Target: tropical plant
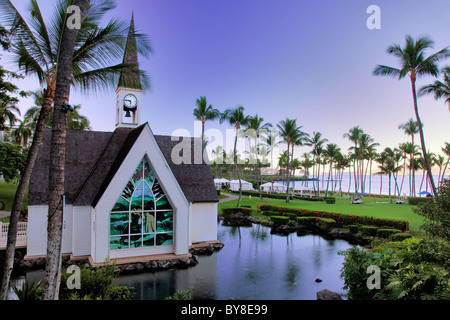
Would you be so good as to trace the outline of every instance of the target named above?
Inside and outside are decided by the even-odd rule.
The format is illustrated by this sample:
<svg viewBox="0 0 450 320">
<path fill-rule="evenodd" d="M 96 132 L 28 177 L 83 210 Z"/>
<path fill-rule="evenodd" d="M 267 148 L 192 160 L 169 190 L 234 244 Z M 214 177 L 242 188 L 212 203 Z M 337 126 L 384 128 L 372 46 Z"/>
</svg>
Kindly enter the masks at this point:
<svg viewBox="0 0 450 320">
<path fill-rule="evenodd" d="M 448 157 L 442 173 L 442 175 L 439 180 L 440 181 L 442 182 L 444 178 L 447 167 L 450 161 L 450 143 L 446 142 L 445 141 L 444 147 L 441 149 L 447 157 Z"/>
<path fill-rule="evenodd" d="M 344 133 L 343 137 L 349 139 L 354 145 L 355 146 L 349 148 L 349 150 L 353 150 L 353 155 L 352 160 L 353 158 L 354 179 L 355 190 L 354 194 L 356 195 L 358 192 L 358 183 L 359 179 L 357 179 L 357 168 L 356 161 L 358 158 L 357 153 L 358 147 L 358 143 L 360 142 L 362 134 L 364 133 L 362 129 L 358 126 L 356 126 L 351 128 L 348 132 Z"/>
<path fill-rule="evenodd" d="M 335 144 L 327 144 L 327 146 L 325 152 L 326 154 L 329 158 L 329 165 L 330 163 L 327 181 L 327 184 L 325 196 L 327 197 L 328 195 L 329 183 L 332 171 L 332 169 L 333 163 L 340 153 L 340 148 Z"/>
<path fill-rule="evenodd" d="M 421 119 L 420 119 L 417 99 L 416 86 L 416 81 L 418 77 L 429 75 L 437 77 L 439 70 L 437 64 L 442 60 L 450 57 L 450 50 L 445 48 L 425 58 L 425 51 L 433 47 L 433 41 L 425 36 L 416 40 L 407 34 L 406 39 L 406 43 L 403 48 L 398 45 L 391 45 L 387 50 L 388 54 L 392 55 L 400 60 L 401 68 L 396 68 L 384 65 L 378 65 L 373 72 L 374 75 L 397 77 L 399 80 L 409 75 L 411 83 L 415 115 L 420 137 L 422 153 L 425 160 L 426 168 L 433 195 L 436 196 L 436 189 L 431 170 L 431 165 L 426 155 L 426 148 Z"/>
<path fill-rule="evenodd" d="M 328 141 L 326 138 L 322 138 L 322 134 L 319 132 L 313 132 L 312 136 L 311 137 L 307 139 L 307 143 L 312 146 L 312 150 L 311 153 L 313 156 L 312 162 L 314 163 L 312 171 L 313 171 L 313 188 L 316 195 L 317 196 L 319 195 L 320 191 L 319 183 L 317 183 L 317 187 L 316 189 L 315 182 L 315 165 L 318 164 L 317 182 L 318 180 L 319 182 L 320 170 L 320 157 L 322 156 L 323 152 L 323 144 Z"/>
<path fill-rule="evenodd" d="M 341 271 L 341 277 L 344 281 L 344 289 L 348 289 L 349 298 L 355 300 L 446 300 L 450 299 L 450 277 L 449 268 L 450 248 L 449 244 L 442 241 L 410 238 L 400 242 L 388 242 L 374 248 L 366 249 L 355 246 L 348 250 L 338 253 L 345 256 L 343 267 Z M 370 279 L 371 273 L 367 271 L 369 266 L 375 266 L 380 268 L 379 289 L 370 289 L 366 284 Z"/>
<path fill-rule="evenodd" d="M 200 141 L 204 142 L 205 140 L 204 134 L 205 122 L 209 120 L 213 120 L 221 118 L 220 117 L 220 110 L 213 108 L 212 104 L 208 105 L 207 101 L 205 96 L 201 96 L 200 98 L 196 100 L 196 103 L 195 103 L 197 107 L 195 108 L 193 113 L 194 117 L 202 123 L 202 137 L 201 135 L 202 140 Z"/>
<path fill-rule="evenodd" d="M 228 109 L 223 112 L 220 116 L 220 123 L 226 121 L 235 128 L 235 139 L 233 152 L 234 156 L 234 161 L 239 182 L 239 196 L 238 200 L 237 207 L 240 207 L 240 204 L 242 196 L 242 185 L 239 168 L 238 164 L 237 153 L 237 142 L 238 136 L 242 126 L 248 125 L 249 117 L 244 115 L 244 106 L 239 106 L 234 109 Z"/>
<path fill-rule="evenodd" d="M 3 99 L 5 100 L 0 100 L 0 131 L 5 131 L 8 127 L 12 129 L 13 126 L 18 120 L 17 114 L 20 115 L 20 109 L 16 106 L 16 101 L 9 99 Z M 8 124 L 10 126 L 7 126 L 7 122 Z"/>
<path fill-rule="evenodd" d="M 291 144 L 298 140 L 298 139 L 301 134 L 301 126 L 297 126 L 296 119 L 291 119 L 287 118 L 281 121 L 277 125 L 278 131 L 279 129 L 280 136 L 287 145 L 287 156 L 286 179 L 287 184 L 286 197 L 286 202 L 289 202 L 290 198 L 289 194 L 290 192 L 290 156 L 289 152 L 290 150 Z"/>
<path fill-rule="evenodd" d="M 450 66 L 446 66 L 448 67 L 443 68 L 442 72 L 444 81 L 436 80 L 433 84 L 427 85 L 423 87 L 419 90 L 419 96 L 430 94 L 434 94 L 434 98 L 437 100 L 444 98 L 450 112 Z"/>
<path fill-rule="evenodd" d="M 415 147 L 414 141 L 414 137 L 418 132 L 418 125 L 416 121 L 414 121 L 411 117 L 406 123 L 399 125 L 399 129 L 403 129 L 404 133 L 409 136 L 411 136 L 411 145 Z M 411 148 L 410 151 L 410 172 L 409 176 L 410 188 L 410 196 L 414 196 L 416 195 L 415 188 L 415 170 L 412 169 L 415 167 L 414 165 L 415 148 Z"/>
<path fill-rule="evenodd" d="M 395 173 L 399 172 L 401 170 L 401 166 L 397 166 L 394 157 L 394 151 L 390 148 L 387 147 L 382 153 L 383 154 L 382 158 L 383 160 L 380 164 L 379 168 L 381 174 L 388 175 L 389 179 L 389 200 L 391 204 L 392 202 L 391 185 L 391 182 L 393 175 L 395 179 Z"/>
<path fill-rule="evenodd" d="M 445 240 L 450 243 L 450 179 L 444 179 L 440 187 L 436 198 L 436 202 L 428 201 L 421 204 L 416 208 L 412 209 L 415 213 L 425 218 L 425 222 L 422 227 L 429 236 Z"/>
<path fill-rule="evenodd" d="M 0 0 L 0 17 L 10 32 L 11 49 L 20 70 L 27 75 L 35 75 L 44 88 L 44 99 L 27 160 L 27 164 L 18 187 L 12 210 L 2 284 L 0 292 L 0 299 L 5 299 L 7 286 L 12 268 L 12 262 L 15 245 L 17 219 L 19 215 L 26 189 L 37 155 L 44 131 L 46 122 L 55 98 L 55 90 L 61 52 L 66 47 L 61 45 L 68 16 L 68 6 L 74 3 L 70 0 L 62 0 L 58 1 L 56 10 L 49 24 L 47 24 L 36 1 L 31 1 L 29 11 L 30 17 L 26 20 L 15 7 L 10 0 Z M 116 65 L 115 60 L 123 56 L 123 50 L 127 38 L 128 24 L 116 19 L 111 19 L 105 27 L 98 27 L 105 14 L 114 8 L 114 1 L 97 1 L 93 0 L 78 32 L 71 62 L 71 84 L 85 92 L 113 88 L 117 85 L 122 69 L 139 74 L 142 81 L 144 90 L 149 87 L 148 77 L 145 72 L 137 70 L 134 66 L 123 62 Z M 138 52 L 145 55 L 152 50 L 145 36 L 136 34 Z"/>
<path fill-rule="evenodd" d="M 30 283 L 30 282 L 25 281 L 22 288 L 18 288 L 13 282 L 11 282 L 11 286 L 14 292 L 21 301 L 40 300 L 42 299 L 42 290 L 41 283 L 40 281 L 36 282 L 34 281 Z"/>
</svg>

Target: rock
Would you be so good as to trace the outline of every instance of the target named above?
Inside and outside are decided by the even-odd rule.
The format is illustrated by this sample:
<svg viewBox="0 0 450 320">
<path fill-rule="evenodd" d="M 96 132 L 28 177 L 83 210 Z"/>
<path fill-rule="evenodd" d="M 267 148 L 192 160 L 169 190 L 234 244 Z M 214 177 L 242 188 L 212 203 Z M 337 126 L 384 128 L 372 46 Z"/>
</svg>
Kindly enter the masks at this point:
<svg viewBox="0 0 450 320">
<path fill-rule="evenodd" d="M 340 235 L 340 231 L 336 228 L 332 230 L 327 234 L 334 236 L 338 236 Z"/>
<path fill-rule="evenodd" d="M 325 289 L 318 292 L 317 293 L 317 300 L 343 300 L 339 294 L 335 292 L 330 291 L 330 290 Z"/>
</svg>

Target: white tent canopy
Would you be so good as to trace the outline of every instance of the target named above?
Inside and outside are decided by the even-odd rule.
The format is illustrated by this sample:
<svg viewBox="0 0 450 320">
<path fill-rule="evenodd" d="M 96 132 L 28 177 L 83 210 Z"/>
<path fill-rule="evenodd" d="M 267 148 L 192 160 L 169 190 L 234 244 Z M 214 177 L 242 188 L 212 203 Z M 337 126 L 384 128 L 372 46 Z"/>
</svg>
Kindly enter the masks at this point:
<svg viewBox="0 0 450 320">
<path fill-rule="evenodd" d="M 251 183 L 244 180 L 241 180 L 242 188 L 242 190 L 253 190 L 253 186 Z M 233 191 L 239 191 L 239 180 L 234 180 L 230 181 L 230 189 Z"/>
<path fill-rule="evenodd" d="M 269 192 L 286 192 L 287 187 L 286 186 L 279 183 L 273 182 L 268 182 L 261 185 L 261 187 L 262 191 Z"/>
<path fill-rule="evenodd" d="M 214 179 L 214 182 L 216 189 L 221 189 L 221 187 L 225 184 L 230 183 L 230 181 L 224 178 L 218 178 Z"/>
</svg>

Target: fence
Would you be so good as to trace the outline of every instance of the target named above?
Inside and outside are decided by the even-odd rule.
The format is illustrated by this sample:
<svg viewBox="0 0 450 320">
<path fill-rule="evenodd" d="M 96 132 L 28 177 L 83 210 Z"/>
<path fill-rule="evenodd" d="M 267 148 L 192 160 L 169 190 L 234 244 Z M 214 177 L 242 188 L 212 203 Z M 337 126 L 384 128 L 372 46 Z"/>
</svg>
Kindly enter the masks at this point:
<svg viewBox="0 0 450 320">
<path fill-rule="evenodd" d="M 27 222 L 18 222 L 17 231 L 16 247 L 25 246 L 26 246 L 27 240 Z M 0 249 L 2 249 L 6 248 L 7 240 L 8 235 L 9 223 L 4 223 L 0 222 Z"/>
</svg>

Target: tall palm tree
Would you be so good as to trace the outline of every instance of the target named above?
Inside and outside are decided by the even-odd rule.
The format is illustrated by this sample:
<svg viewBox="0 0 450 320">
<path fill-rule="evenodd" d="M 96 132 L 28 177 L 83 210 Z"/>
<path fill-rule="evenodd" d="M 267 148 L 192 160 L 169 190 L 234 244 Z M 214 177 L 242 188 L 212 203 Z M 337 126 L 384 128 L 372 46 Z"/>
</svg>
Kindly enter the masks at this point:
<svg viewBox="0 0 450 320">
<path fill-rule="evenodd" d="M 274 150 L 279 144 L 280 143 L 279 138 L 279 134 L 278 130 L 271 130 L 266 133 L 268 134 L 263 134 L 263 143 L 267 148 L 270 153 L 271 157 L 270 164 L 270 169 L 274 165 L 273 160 L 273 154 Z"/>
<path fill-rule="evenodd" d="M 30 124 L 24 120 L 19 120 L 19 126 L 12 132 L 14 142 L 19 145 L 23 146 L 25 149 L 28 145 L 29 140 L 32 135 L 32 130 Z"/>
<path fill-rule="evenodd" d="M 391 150 L 385 150 L 389 148 L 387 148 L 381 153 L 384 153 L 383 157 L 382 155 L 383 160 L 379 167 L 380 171 L 380 174 L 383 174 L 388 175 L 389 179 L 389 200 L 391 204 L 392 202 L 391 187 L 391 179 L 393 175 L 397 172 L 401 170 L 401 166 L 396 166 L 395 159 L 391 156 L 392 154 Z"/>
<path fill-rule="evenodd" d="M 290 192 L 289 188 L 290 182 L 290 149 L 291 145 L 298 137 L 300 133 L 300 127 L 296 124 L 296 119 L 291 119 L 287 118 L 276 125 L 280 133 L 280 136 L 287 145 L 287 158 L 286 179 L 287 183 L 286 198 L 286 202 L 289 203 L 290 197 Z"/>
<path fill-rule="evenodd" d="M 431 165 L 426 155 L 426 148 L 422 125 L 419 114 L 418 101 L 417 103 L 416 81 L 418 77 L 429 75 L 437 77 L 439 70 L 437 65 L 440 61 L 449 57 L 450 53 L 449 48 L 445 48 L 425 58 L 425 51 L 433 47 L 433 41 L 425 36 L 416 40 L 407 34 L 406 39 L 406 43 L 403 48 L 398 45 L 392 45 L 386 51 L 400 60 L 401 68 L 396 68 L 384 65 L 378 65 L 373 72 L 374 75 L 397 77 L 399 80 L 409 75 L 411 83 L 415 116 L 418 124 L 422 153 L 424 157 L 430 184 L 432 188 L 433 196 L 437 196 L 436 189 L 431 170 Z"/>
<path fill-rule="evenodd" d="M 193 113 L 194 117 L 202 123 L 202 135 L 201 137 L 203 142 L 205 141 L 204 134 L 205 122 L 209 120 L 212 120 L 219 119 L 220 115 L 220 114 L 219 110 L 215 109 L 211 104 L 209 105 L 208 106 L 206 98 L 205 96 L 201 96 L 200 98 L 196 100 L 196 105 L 197 107 L 195 108 Z"/>
<path fill-rule="evenodd" d="M 234 126 L 235 130 L 234 155 L 234 161 L 239 182 L 239 197 L 237 205 L 238 208 L 240 205 L 242 194 L 242 185 L 238 163 L 237 156 L 237 142 L 238 136 L 242 126 L 247 125 L 249 120 L 249 116 L 245 116 L 244 111 L 244 106 L 239 106 L 234 109 L 228 109 L 223 112 L 220 116 L 220 124 L 227 120 L 230 125 Z"/>
<path fill-rule="evenodd" d="M 15 7 L 10 0 L 0 0 L 0 18 L 5 26 L 9 29 L 11 37 L 11 49 L 20 70 L 27 75 L 35 75 L 44 89 L 44 99 L 25 167 L 15 197 L 12 209 L 3 276 L 0 294 L 0 299 L 5 299 L 12 267 L 17 228 L 17 223 L 25 192 L 37 155 L 44 131 L 46 122 L 55 98 L 58 63 L 63 49 L 62 40 L 66 26 L 68 6 L 74 3 L 70 0 L 60 0 L 49 24 L 47 24 L 36 1 L 31 1 L 29 11 L 29 18 L 25 19 Z M 144 90 L 150 86 L 146 73 L 135 69 L 132 65 L 124 63 L 115 63 L 116 59 L 122 58 L 127 36 L 128 24 L 116 19 L 111 19 L 105 27 L 98 27 L 104 15 L 114 7 L 114 1 L 97 1 L 93 0 L 78 32 L 71 62 L 71 84 L 85 92 L 113 88 L 117 85 L 121 70 L 125 69 L 140 75 Z M 152 50 L 145 36 L 135 34 L 138 41 L 137 51 L 142 54 L 146 55 Z"/>
<path fill-rule="evenodd" d="M 356 163 L 357 157 L 358 159 L 357 154 L 358 144 L 361 138 L 361 135 L 364 133 L 362 129 L 358 126 L 354 126 L 354 127 L 350 129 L 347 133 L 344 133 L 343 137 L 348 139 L 355 145 L 349 149 L 353 149 L 354 150 L 353 157 L 354 177 L 355 190 L 354 194 L 356 195 L 358 192 L 358 180 L 356 175 L 357 169 Z"/>
<path fill-rule="evenodd" d="M 450 66 L 446 66 L 442 71 L 444 79 L 443 83 L 437 79 L 433 84 L 427 85 L 423 87 L 419 90 L 419 96 L 427 94 L 434 94 L 434 98 L 437 100 L 444 98 L 450 112 Z"/>
<path fill-rule="evenodd" d="M 329 169 L 327 183 L 326 191 L 325 195 L 328 196 L 329 183 L 331 175 L 333 163 L 340 153 L 340 148 L 336 145 L 338 144 L 327 144 L 327 146 L 325 152 L 329 159 L 329 165 L 330 163 Z"/>
<path fill-rule="evenodd" d="M 248 135 L 249 139 L 249 145 L 251 153 L 250 159 L 253 159 L 249 164 L 253 164 L 253 168 L 257 184 L 257 188 L 261 199 L 262 196 L 260 185 L 260 178 L 258 174 L 259 168 L 261 163 L 259 161 L 258 156 L 260 152 L 259 140 L 261 132 L 266 132 L 272 127 L 272 123 L 264 123 L 264 119 L 257 114 L 254 116 L 249 116 L 246 131 Z M 255 139 L 254 140 L 254 147 L 251 146 L 251 138 Z"/>
<path fill-rule="evenodd" d="M 319 163 L 318 179 L 317 181 L 319 182 L 320 168 L 320 158 L 323 152 L 323 144 L 327 142 L 329 140 L 325 138 L 322 138 L 322 134 L 319 132 L 313 132 L 312 136 L 311 137 L 306 139 L 306 142 L 313 148 L 311 152 L 312 153 L 313 157 L 312 161 L 314 165 L 313 168 L 313 188 L 316 195 L 320 194 L 319 193 L 319 183 L 317 185 L 317 189 L 316 190 L 315 182 L 314 177 L 315 179 L 315 174 L 314 170 L 315 164 Z"/>
<path fill-rule="evenodd" d="M 418 123 L 411 118 L 406 123 L 399 125 L 399 129 L 403 129 L 405 134 L 411 137 L 411 143 L 413 147 L 414 145 L 414 137 L 418 132 Z M 412 170 L 412 178 L 411 175 L 411 170 L 410 173 L 410 196 L 414 196 L 416 195 L 415 184 L 415 170 Z M 414 160 L 415 152 L 414 147 L 411 151 L 410 156 L 410 160 L 411 168 L 414 168 Z"/>
<path fill-rule="evenodd" d="M 364 162 L 367 157 L 367 154 L 368 150 L 373 149 L 380 144 L 374 142 L 374 139 L 370 137 L 370 135 L 366 133 L 362 133 L 358 142 L 359 142 L 359 149 L 358 151 L 360 155 L 360 168 L 361 190 L 361 198 L 362 200 L 364 196 L 365 186 L 365 178 L 366 174 L 364 170 Z"/>
</svg>

